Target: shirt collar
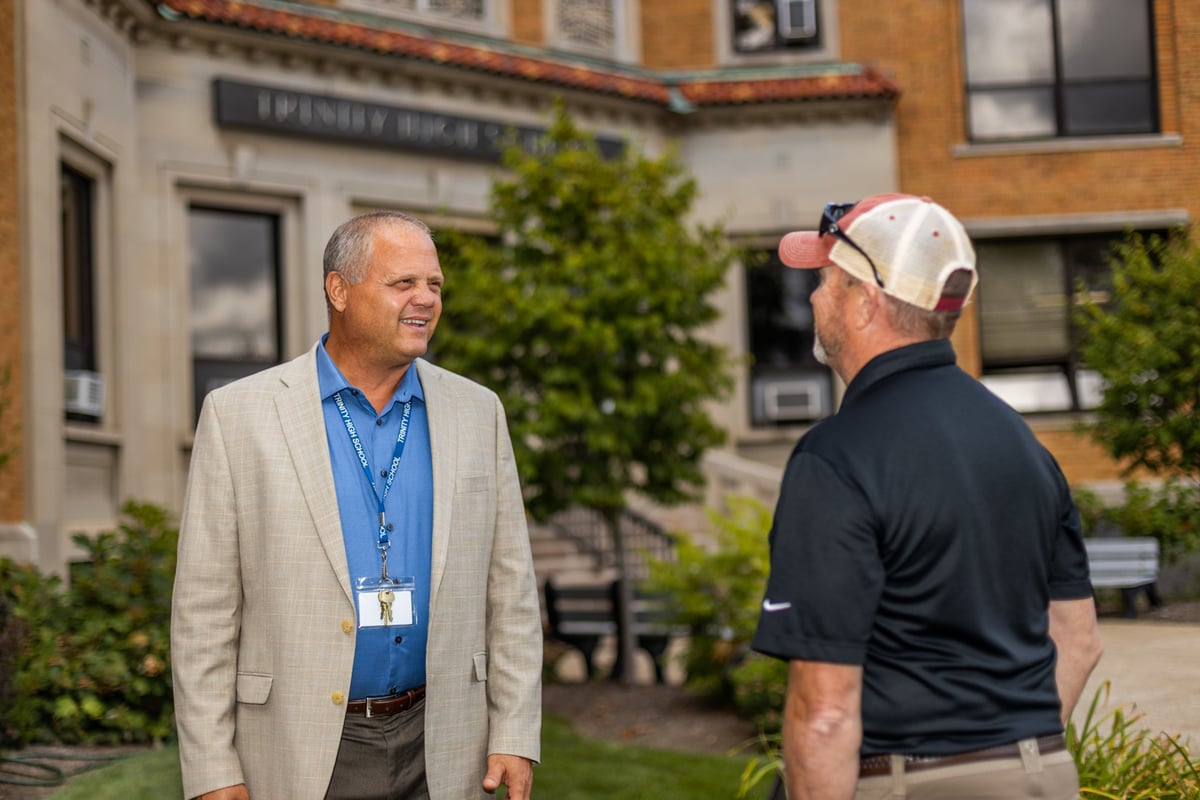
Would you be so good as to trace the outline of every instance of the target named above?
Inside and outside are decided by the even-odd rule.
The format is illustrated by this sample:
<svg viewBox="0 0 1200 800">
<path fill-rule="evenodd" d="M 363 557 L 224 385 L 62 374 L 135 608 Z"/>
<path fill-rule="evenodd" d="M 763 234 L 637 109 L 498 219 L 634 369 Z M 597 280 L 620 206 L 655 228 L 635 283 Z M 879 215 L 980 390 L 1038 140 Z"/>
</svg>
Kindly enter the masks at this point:
<svg viewBox="0 0 1200 800">
<path fill-rule="evenodd" d="M 325 349 L 326 333 L 320 339 L 317 349 L 317 368 L 319 385 L 322 401 L 341 391 L 354 388 L 344 377 Z M 423 390 L 414 360 L 402 379 L 393 396 L 393 402 L 405 403 L 412 398 L 424 402 Z"/>
<path fill-rule="evenodd" d="M 902 347 L 880 354 L 867 363 L 853 379 L 847 388 L 843 401 L 843 405 L 866 392 L 872 386 L 897 373 L 914 369 L 951 365 L 955 363 L 955 354 L 951 344 L 947 338 L 920 342 Z"/>
</svg>

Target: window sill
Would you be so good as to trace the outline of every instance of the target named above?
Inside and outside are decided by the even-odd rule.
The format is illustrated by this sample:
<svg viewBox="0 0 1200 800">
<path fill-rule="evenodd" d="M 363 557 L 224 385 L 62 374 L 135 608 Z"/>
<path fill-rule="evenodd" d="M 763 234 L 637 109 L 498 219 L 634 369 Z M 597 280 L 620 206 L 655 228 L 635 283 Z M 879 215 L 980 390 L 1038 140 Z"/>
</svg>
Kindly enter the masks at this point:
<svg viewBox="0 0 1200 800">
<path fill-rule="evenodd" d="M 951 155 L 962 158 L 1013 155 L 1088 152 L 1106 150 L 1131 150 L 1182 146 L 1183 137 L 1176 133 L 1141 135 L 1090 137 L 1066 137 L 1048 140 L 987 143 L 965 143 L 954 145 Z"/>
<path fill-rule="evenodd" d="M 65 421 L 64 438 L 67 442 L 102 445 L 118 447 L 123 443 L 123 435 L 112 431 L 106 430 L 83 423 L 79 423 L 71 421 Z"/>
</svg>

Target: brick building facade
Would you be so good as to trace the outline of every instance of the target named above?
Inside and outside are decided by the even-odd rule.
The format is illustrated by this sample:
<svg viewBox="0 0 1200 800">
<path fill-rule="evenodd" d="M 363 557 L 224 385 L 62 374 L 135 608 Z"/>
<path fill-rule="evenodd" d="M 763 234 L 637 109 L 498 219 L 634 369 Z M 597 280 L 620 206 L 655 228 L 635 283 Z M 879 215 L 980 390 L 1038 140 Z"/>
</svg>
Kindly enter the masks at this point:
<svg viewBox="0 0 1200 800">
<path fill-rule="evenodd" d="M 780 468 L 797 436 L 835 407 L 843 386 L 813 359 L 809 275 L 783 268 L 772 254 L 782 232 L 815 224 L 823 204 L 892 190 L 931 195 L 961 217 L 980 248 L 981 290 L 954 339 L 962 364 L 1024 412 L 1075 483 L 1112 483 L 1120 470 L 1074 430 L 1096 393 L 1095 378 L 1075 355 L 1068 315 L 1073 280 L 1084 277 L 1103 293 L 1104 244 L 1130 230 L 1161 232 L 1200 213 L 1200 167 L 1191 126 L 1200 114 L 1200 9 L 1182 0 L 1040 0 L 1029 14 L 1004 13 L 1011 0 L 900 0 L 885 5 L 834 0 L 23 0 L 0 5 L 0 31 L 15 58 L 0 64 L 0 161 L 0 256 L 0 272 L 21 289 L 0 299 L 0 360 L 11 359 L 21 391 L 9 393 L 19 453 L 4 474 L 0 549 L 62 572 L 75 555 L 68 535 L 110 527 L 123 500 L 132 498 L 180 507 L 197 405 L 207 388 L 311 348 L 326 323 L 318 269 L 325 238 L 347 215 L 374 208 L 404 209 L 440 226 L 490 232 L 486 194 L 496 163 L 481 144 L 491 130 L 543 127 L 556 97 L 584 127 L 609 140 L 624 139 L 654 156 L 673 145 L 698 186 L 695 221 L 721 224 L 748 252 L 717 299 L 725 315 L 711 330 L 736 363 L 733 397 L 714 409 L 729 433 L 728 445 L 706 461 L 712 504 L 731 491 L 772 499 Z M 1071 16 L 1100 3 L 1111 13 Z"/>
<path fill-rule="evenodd" d="M 18 51 L 13 4 L 0 4 L 0 284 L 8 288 L 0 297 L 0 524 L 18 524 L 23 518 L 23 484 L 20 422 L 22 411 L 20 344 L 20 292 L 15 289 L 21 284 L 19 186 L 17 66 Z"/>
</svg>

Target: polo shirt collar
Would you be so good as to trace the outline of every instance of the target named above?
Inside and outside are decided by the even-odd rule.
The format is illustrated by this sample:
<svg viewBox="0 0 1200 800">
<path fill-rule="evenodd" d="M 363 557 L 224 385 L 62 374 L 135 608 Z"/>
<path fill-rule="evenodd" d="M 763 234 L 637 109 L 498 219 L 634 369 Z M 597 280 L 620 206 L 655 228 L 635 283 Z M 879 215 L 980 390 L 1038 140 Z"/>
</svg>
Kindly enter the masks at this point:
<svg viewBox="0 0 1200 800">
<path fill-rule="evenodd" d="M 915 369 L 953 365 L 956 361 L 954 350 L 948 338 L 920 342 L 902 347 L 880 354 L 867 363 L 853 379 L 847 388 L 843 401 L 843 406 L 866 392 L 872 387 L 895 374 Z"/>
</svg>

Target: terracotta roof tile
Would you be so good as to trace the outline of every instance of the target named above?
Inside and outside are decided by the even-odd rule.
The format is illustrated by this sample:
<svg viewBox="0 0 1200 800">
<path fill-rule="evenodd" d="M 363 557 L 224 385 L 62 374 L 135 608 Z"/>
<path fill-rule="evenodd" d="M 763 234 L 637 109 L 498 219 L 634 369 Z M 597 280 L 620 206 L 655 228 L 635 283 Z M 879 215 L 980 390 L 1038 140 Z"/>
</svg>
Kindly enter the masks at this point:
<svg viewBox="0 0 1200 800">
<path fill-rule="evenodd" d="M 899 93 L 897 87 L 873 68 L 842 64 L 830 65 L 826 70 L 807 68 L 755 70 L 752 77 L 736 70 L 716 70 L 699 75 L 683 75 L 630 70 L 556 58 L 548 54 L 535 56 L 450 40 L 432 40 L 401 29 L 368 24 L 363 16 L 341 18 L 336 10 L 278 3 L 259 4 L 251 0 L 148 0 L 160 8 L 192 20 L 256 30 L 266 34 L 335 45 L 470 69 L 524 80 L 625 97 L 673 108 L 672 95 L 680 96 L 693 107 L 853 98 L 894 99 Z"/>
</svg>

